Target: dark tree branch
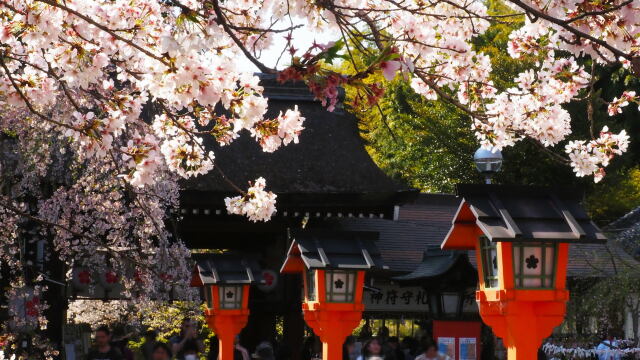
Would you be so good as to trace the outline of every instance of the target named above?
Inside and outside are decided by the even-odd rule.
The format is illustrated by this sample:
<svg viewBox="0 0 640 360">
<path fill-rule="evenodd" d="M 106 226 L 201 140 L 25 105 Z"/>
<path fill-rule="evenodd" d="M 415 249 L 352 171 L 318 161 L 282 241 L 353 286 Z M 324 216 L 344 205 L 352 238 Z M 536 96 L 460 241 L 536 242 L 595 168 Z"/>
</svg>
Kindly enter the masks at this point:
<svg viewBox="0 0 640 360">
<path fill-rule="evenodd" d="M 552 23 L 560 26 L 573 34 L 577 37 L 587 39 L 594 43 L 608 50 L 618 58 L 620 57 L 631 60 L 635 57 L 630 54 L 628 54 L 612 46 L 605 41 L 596 38 L 586 33 L 576 29 L 564 20 L 561 20 L 545 13 L 527 4 L 520 0 L 508 0 L 511 2 L 522 8 L 529 14 L 533 15 L 537 18 L 541 18 Z"/>
<path fill-rule="evenodd" d="M 229 25 L 225 19 L 225 17 L 219 5 L 218 0 L 210 0 L 217 18 L 217 22 L 222 26 L 225 31 L 248 59 L 255 65 L 257 66 L 260 71 L 264 73 L 273 74 L 277 73 L 277 71 L 268 67 L 261 62 L 256 58 L 255 58 L 238 38 Z"/>
</svg>

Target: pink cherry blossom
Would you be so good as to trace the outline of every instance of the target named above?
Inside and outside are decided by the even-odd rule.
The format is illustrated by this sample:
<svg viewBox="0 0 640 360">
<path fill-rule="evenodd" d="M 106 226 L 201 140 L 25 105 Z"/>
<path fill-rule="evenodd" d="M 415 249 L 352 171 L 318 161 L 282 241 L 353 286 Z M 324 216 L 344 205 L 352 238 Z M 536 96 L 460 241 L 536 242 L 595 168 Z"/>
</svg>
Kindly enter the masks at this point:
<svg viewBox="0 0 640 360">
<path fill-rule="evenodd" d="M 395 78 L 397 71 L 401 69 L 402 63 L 399 61 L 384 61 L 380 63 L 380 67 L 385 78 L 389 81 L 393 80 Z"/>
</svg>

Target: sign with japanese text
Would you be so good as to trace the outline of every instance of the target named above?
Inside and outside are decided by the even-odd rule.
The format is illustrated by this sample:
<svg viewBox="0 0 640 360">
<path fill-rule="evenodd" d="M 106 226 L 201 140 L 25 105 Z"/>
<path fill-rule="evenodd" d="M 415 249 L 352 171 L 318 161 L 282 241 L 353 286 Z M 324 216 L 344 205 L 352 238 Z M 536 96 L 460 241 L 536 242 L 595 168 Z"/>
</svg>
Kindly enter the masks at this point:
<svg viewBox="0 0 640 360">
<path fill-rule="evenodd" d="M 420 287 L 402 287 L 388 284 L 380 285 L 376 284 L 375 288 L 380 291 L 365 290 L 363 294 L 363 302 L 365 306 L 365 311 L 391 311 L 414 312 L 429 312 L 429 306 L 428 292 Z"/>
</svg>

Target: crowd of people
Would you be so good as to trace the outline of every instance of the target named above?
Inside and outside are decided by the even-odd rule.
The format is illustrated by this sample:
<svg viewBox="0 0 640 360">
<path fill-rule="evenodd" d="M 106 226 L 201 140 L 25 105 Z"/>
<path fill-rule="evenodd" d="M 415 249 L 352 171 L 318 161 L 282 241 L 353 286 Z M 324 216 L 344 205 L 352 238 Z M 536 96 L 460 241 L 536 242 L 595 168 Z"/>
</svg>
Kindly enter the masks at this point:
<svg viewBox="0 0 640 360">
<path fill-rule="evenodd" d="M 137 358 L 129 347 L 126 340 L 113 340 L 111 330 L 105 326 L 97 328 L 94 333 L 94 348 L 87 354 L 87 360 L 136 360 L 141 356 L 143 360 L 198 360 L 204 358 L 211 360 L 218 360 L 218 343 L 213 339 L 210 343 L 209 349 L 205 349 L 205 344 L 199 336 L 196 324 L 188 318 L 182 322 L 179 334 L 171 338 L 166 342 L 157 341 L 157 334 L 150 330 L 144 334 L 145 340 L 138 352 Z M 451 360 L 447 355 L 439 352 L 436 343 L 426 335 L 419 340 L 411 337 L 404 337 L 401 342 L 397 337 L 383 336 L 375 337 L 368 336 L 358 338 L 351 336 L 346 339 L 343 350 L 343 360 Z M 288 360 L 293 358 L 293 352 L 284 344 L 273 341 L 261 341 L 252 353 L 240 343 L 240 338 L 236 337 L 234 352 L 234 360 Z M 299 357 L 303 360 L 317 360 L 322 358 L 322 346 L 316 337 L 310 336 L 305 341 Z"/>
<path fill-rule="evenodd" d="M 390 337 L 386 338 L 380 337 L 376 337 L 370 338 L 363 343 L 357 341 L 356 337 L 348 337 L 343 350 L 343 360 L 451 360 L 447 355 L 439 352 L 437 344 L 431 339 L 423 339 L 419 342 L 409 336 L 400 341 L 397 337 Z"/>
</svg>

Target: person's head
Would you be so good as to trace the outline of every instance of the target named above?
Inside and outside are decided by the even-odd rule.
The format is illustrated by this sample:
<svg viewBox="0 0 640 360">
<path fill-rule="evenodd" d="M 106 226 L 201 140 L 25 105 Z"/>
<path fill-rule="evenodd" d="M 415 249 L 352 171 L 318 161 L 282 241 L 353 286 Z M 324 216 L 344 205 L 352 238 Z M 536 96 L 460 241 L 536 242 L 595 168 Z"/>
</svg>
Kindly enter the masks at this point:
<svg viewBox="0 0 640 360">
<path fill-rule="evenodd" d="M 397 337 L 393 336 L 388 338 L 387 342 L 390 348 L 394 350 L 398 348 L 399 346 L 399 340 Z"/>
<path fill-rule="evenodd" d="M 273 348 L 269 342 L 263 341 L 265 342 L 262 342 L 256 347 L 255 354 L 253 354 L 253 357 L 257 359 L 264 360 L 272 360 L 274 357 L 274 353 Z"/>
<path fill-rule="evenodd" d="M 196 341 L 194 340 L 190 340 L 186 342 L 185 343 L 182 349 L 182 350 L 184 357 L 185 360 L 195 360 L 199 351 L 198 345 Z"/>
<path fill-rule="evenodd" d="M 150 329 L 145 332 L 144 337 L 148 340 L 155 340 L 157 336 L 157 332 L 155 331 L 156 330 Z"/>
<path fill-rule="evenodd" d="M 350 354 L 352 354 L 355 350 L 355 346 L 356 340 L 354 336 L 348 336 L 345 341 L 343 345 L 343 357 L 344 359 L 348 359 Z"/>
<path fill-rule="evenodd" d="M 101 326 L 96 329 L 95 334 L 95 341 L 97 346 L 100 347 L 108 346 L 111 340 L 111 332 L 107 326 Z"/>
<path fill-rule="evenodd" d="M 191 318 L 185 317 L 187 318 L 184 318 L 181 324 L 181 330 L 182 334 L 184 334 L 194 326 L 192 321 Z"/>
<path fill-rule="evenodd" d="M 414 347 L 414 339 L 410 337 L 405 337 L 402 339 L 401 346 L 402 348 L 406 349 L 410 349 Z"/>
<path fill-rule="evenodd" d="M 381 355 L 382 351 L 382 344 L 381 344 L 379 339 L 377 338 L 372 338 L 365 343 L 363 349 L 363 354 L 365 358 L 369 356 L 376 356 Z"/>
<path fill-rule="evenodd" d="M 432 359 L 437 357 L 438 355 L 438 349 L 436 344 L 432 341 L 428 341 L 425 346 L 424 349 L 424 353 L 426 357 Z"/>
<path fill-rule="evenodd" d="M 154 346 L 152 354 L 152 360 L 170 360 L 172 356 L 172 352 L 168 345 L 164 343 L 158 343 Z"/>
</svg>

